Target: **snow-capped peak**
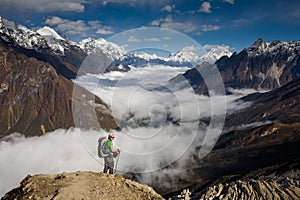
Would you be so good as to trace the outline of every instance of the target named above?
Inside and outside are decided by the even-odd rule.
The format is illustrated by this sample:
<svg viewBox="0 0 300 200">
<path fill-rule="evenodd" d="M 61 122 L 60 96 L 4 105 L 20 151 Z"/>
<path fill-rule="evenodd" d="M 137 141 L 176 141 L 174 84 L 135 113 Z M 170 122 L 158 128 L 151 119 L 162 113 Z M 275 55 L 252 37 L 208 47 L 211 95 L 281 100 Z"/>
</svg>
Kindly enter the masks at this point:
<svg viewBox="0 0 300 200">
<path fill-rule="evenodd" d="M 39 52 L 41 48 L 47 48 L 47 44 L 44 38 L 40 35 L 34 31 L 31 30 L 22 25 L 16 23 L 2 18 L 0 18 L 0 33 L 2 33 L 2 38 L 3 40 L 12 42 L 27 49 L 34 49 Z"/>
<path fill-rule="evenodd" d="M 4 19 L 0 16 L 0 28 L 1 38 L 5 41 L 22 47 L 26 49 L 33 49 L 37 51 L 37 52 L 41 52 L 47 49 L 47 50 L 52 49 L 54 53 L 60 56 L 64 56 L 66 50 L 71 52 L 71 47 L 75 45 L 75 50 L 80 48 L 78 44 L 68 39 L 64 38 L 60 35 L 53 29 L 49 27 L 45 26 L 36 30 L 29 29 L 24 26 L 14 22 Z"/>
<path fill-rule="evenodd" d="M 65 49 L 69 49 L 69 47 L 72 43 L 72 45 L 77 45 L 77 44 L 68 40 L 67 40 L 62 37 L 53 29 L 49 27 L 45 26 L 44 27 L 37 30 L 36 32 L 42 36 L 47 42 L 47 43 L 52 50 L 58 55 L 65 55 Z"/>
<path fill-rule="evenodd" d="M 232 54 L 231 50 L 230 52 L 230 47 L 226 45 L 204 45 L 204 49 L 208 52 L 202 56 L 203 60 L 204 60 L 211 63 L 216 61 L 221 58 L 221 57 L 226 56 L 230 57 Z"/>
<path fill-rule="evenodd" d="M 256 40 L 247 50 L 250 55 L 261 54 L 267 51 L 269 44 L 270 43 L 266 43 L 262 38 L 260 38 Z"/>
<path fill-rule="evenodd" d="M 196 47 L 192 45 L 193 46 L 187 46 L 183 48 L 178 52 L 174 54 L 172 54 L 169 58 L 170 61 L 182 63 L 192 63 L 193 65 L 198 63 L 200 60 L 200 58 L 203 53 L 204 52 L 202 48 L 198 47 Z"/>
<path fill-rule="evenodd" d="M 122 47 L 114 43 L 108 41 L 102 38 L 96 39 L 91 38 L 87 38 L 79 42 L 80 47 L 89 53 L 96 49 L 98 49 L 102 51 L 105 54 L 112 60 L 120 59 L 125 55 L 127 54 L 127 51 Z"/>
<path fill-rule="evenodd" d="M 259 38 L 259 39 L 255 41 L 253 45 L 252 45 L 248 48 L 246 50 L 250 56 L 255 56 L 267 54 L 274 56 L 281 54 L 285 54 L 292 55 L 296 53 L 295 51 L 299 51 L 300 49 L 300 41 L 284 42 L 286 41 L 276 41 L 266 42 L 261 38 Z"/>
<path fill-rule="evenodd" d="M 231 48 L 229 46 L 221 45 L 205 45 L 204 48 L 200 47 L 190 46 L 185 47 L 177 53 L 171 56 L 170 60 L 182 63 L 185 62 L 191 63 L 195 65 L 195 64 L 199 64 L 205 61 L 211 63 L 216 63 L 214 62 L 223 56 L 231 56 L 232 54 L 229 49 Z"/>
<path fill-rule="evenodd" d="M 37 30 L 37 34 L 38 33 L 44 37 L 45 39 L 46 37 L 49 38 L 47 37 L 53 38 L 57 40 L 61 40 L 65 41 L 65 39 L 60 36 L 55 30 L 49 27 L 45 26 L 44 27 Z"/>
</svg>

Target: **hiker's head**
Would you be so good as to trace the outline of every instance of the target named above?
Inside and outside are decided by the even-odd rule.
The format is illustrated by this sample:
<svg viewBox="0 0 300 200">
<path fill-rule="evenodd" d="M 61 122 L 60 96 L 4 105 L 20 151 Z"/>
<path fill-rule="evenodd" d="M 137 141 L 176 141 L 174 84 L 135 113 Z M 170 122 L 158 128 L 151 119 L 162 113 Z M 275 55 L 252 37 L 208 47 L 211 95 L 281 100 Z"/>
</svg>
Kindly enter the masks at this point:
<svg viewBox="0 0 300 200">
<path fill-rule="evenodd" d="M 115 137 L 113 133 L 110 133 L 108 136 L 109 141 L 110 140 L 113 140 Z"/>
</svg>

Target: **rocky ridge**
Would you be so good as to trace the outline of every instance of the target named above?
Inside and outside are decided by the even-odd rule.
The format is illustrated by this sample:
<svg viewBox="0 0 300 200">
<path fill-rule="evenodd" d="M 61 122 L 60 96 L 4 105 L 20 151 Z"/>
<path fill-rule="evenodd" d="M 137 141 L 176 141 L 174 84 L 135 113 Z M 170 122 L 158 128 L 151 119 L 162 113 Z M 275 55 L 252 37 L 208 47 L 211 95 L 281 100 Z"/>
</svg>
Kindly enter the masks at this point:
<svg viewBox="0 0 300 200">
<path fill-rule="evenodd" d="M 251 179 L 249 180 L 240 180 L 222 184 L 222 183 L 217 184 L 213 186 L 211 186 L 201 195 L 200 200 L 211 199 L 232 199 L 236 200 L 257 199 L 262 199 L 260 198 L 277 200 L 284 199 L 300 199 L 300 187 L 298 179 L 292 179 L 283 177 L 281 178 L 261 178 L 258 180 Z"/>
<path fill-rule="evenodd" d="M 281 41 L 272 41 L 268 43 L 260 38 L 253 45 L 239 53 L 235 53 L 230 56 L 231 57 L 225 56 L 219 59 L 215 64 L 219 71 L 224 83 L 225 88 L 249 88 L 271 90 L 279 87 L 300 76 L 300 41 L 287 42 Z M 207 87 L 205 81 L 210 82 L 211 80 L 204 80 L 200 73 L 205 68 L 210 67 L 205 63 L 189 70 L 185 73 L 170 80 L 171 83 L 177 83 L 184 79 L 189 81 L 195 92 L 203 94 L 207 93 Z"/>
<path fill-rule="evenodd" d="M 142 200 L 152 199 L 155 200 L 163 199 L 160 195 L 155 192 L 152 188 L 124 178 L 125 177 L 92 172 L 76 172 L 72 173 L 65 173 L 53 175 L 40 175 L 28 176 L 21 182 L 19 187 L 12 190 L 0 199 L 5 200 L 17 199 L 15 200 L 36 199 L 50 200 L 77 199 L 85 199 L 90 200 L 94 199 L 109 200 L 113 199 Z"/>
<path fill-rule="evenodd" d="M 14 42 L 16 43 L 23 48 L 37 50 L 35 51 L 40 52 L 44 49 L 48 48 L 47 42 L 46 41 L 41 35 L 36 32 L 29 29 L 22 25 L 18 24 L 18 23 L 6 20 L 1 17 L 0 18 L 0 35 L 3 40 L 7 42 Z"/>
</svg>

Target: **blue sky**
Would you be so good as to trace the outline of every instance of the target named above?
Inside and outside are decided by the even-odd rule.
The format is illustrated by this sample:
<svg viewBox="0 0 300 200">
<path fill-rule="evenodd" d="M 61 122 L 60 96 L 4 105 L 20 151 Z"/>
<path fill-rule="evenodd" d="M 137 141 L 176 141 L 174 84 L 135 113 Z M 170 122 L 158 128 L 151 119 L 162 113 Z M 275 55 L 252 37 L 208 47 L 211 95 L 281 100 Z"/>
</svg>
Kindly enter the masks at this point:
<svg viewBox="0 0 300 200">
<path fill-rule="evenodd" d="M 274 40 L 283 40 L 288 41 L 300 39 L 300 4 L 299 0 L 172 0 L 69 0 L 62 2 L 59 0 L 0 0 L 0 15 L 4 18 L 18 22 L 26 26 L 33 28 L 44 26 L 48 26 L 76 41 L 89 37 L 98 38 L 109 38 L 118 33 L 131 29 L 143 27 L 158 27 L 167 28 L 178 31 L 192 38 L 202 45 L 209 44 L 221 44 L 228 45 L 234 50 L 239 51 L 253 43 L 257 38 L 262 37 L 267 41 Z M 133 36 L 128 42 L 137 42 Z"/>
</svg>

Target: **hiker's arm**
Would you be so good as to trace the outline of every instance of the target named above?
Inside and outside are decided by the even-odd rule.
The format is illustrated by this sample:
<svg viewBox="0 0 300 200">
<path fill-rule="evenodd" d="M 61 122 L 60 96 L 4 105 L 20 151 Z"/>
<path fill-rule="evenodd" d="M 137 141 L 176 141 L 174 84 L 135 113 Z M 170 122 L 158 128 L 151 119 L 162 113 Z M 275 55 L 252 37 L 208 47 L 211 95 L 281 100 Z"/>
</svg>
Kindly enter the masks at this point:
<svg viewBox="0 0 300 200">
<path fill-rule="evenodd" d="M 120 152 L 120 149 L 117 149 L 112 146 L 110 146 L 110 148 L 111 152 L 115 153 L 116 152 Z"/>
</svg>

